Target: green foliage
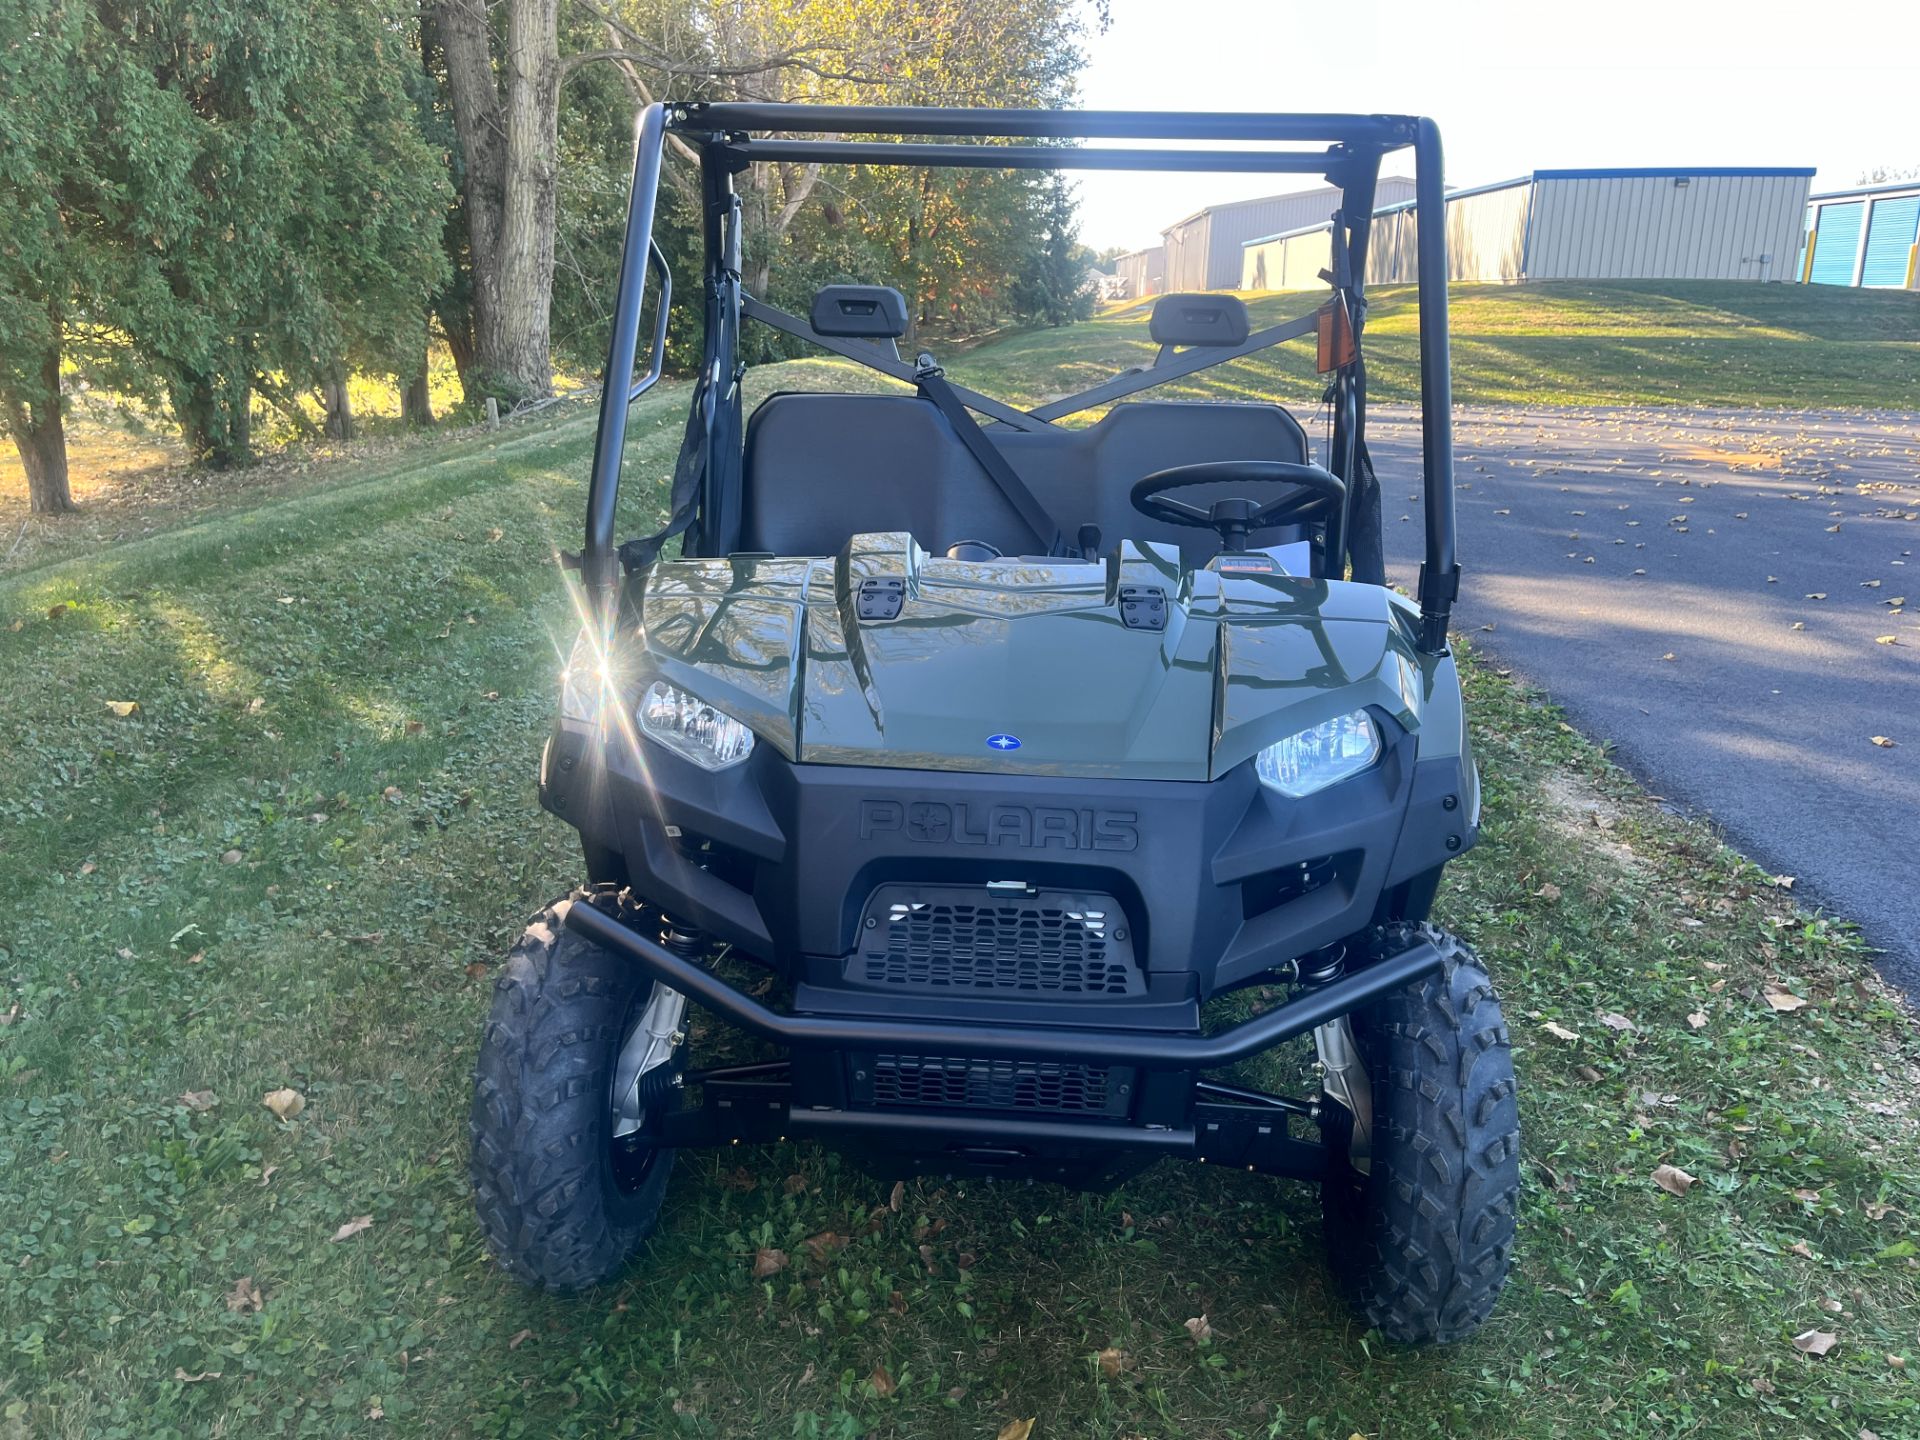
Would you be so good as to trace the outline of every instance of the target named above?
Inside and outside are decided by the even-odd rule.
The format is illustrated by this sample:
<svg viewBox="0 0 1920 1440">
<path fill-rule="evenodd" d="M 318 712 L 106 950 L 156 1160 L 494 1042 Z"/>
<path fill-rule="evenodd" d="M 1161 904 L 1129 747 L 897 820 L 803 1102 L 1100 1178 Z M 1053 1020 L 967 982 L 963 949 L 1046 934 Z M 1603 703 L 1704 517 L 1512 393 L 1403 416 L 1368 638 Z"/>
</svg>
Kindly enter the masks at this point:
<svg viewBox="0 0 1920 1440">
<path fill-rule="evenodd" d="M 198 454 L 218 460 L 245 458 L 250 394 L 257 388 L 282 398 L 348 367 L 411 368 L 424 348 L 424 304 L 444 265 L 433 231 L 445 197 L 444 159 L 422 139 L 409 86 L 417 69 L 406 40 L 412 8 L 391 0 L 374 5 L 245 0 L 207 4 L 162 0 L 139 7 L 49 4 L 14 52 L 32 82 L 5 86 L 0 133 L 51 136 L 26 149 L 28 172 L 11 204 L 27 209 L 21 260 L 0 283 L 0 293 L 52 296 L 70 308 L 69 328 L 119 359 L 121 378 L 136 367 L 151 377 L 141 389 L 165 391 Z"/>
</svg>

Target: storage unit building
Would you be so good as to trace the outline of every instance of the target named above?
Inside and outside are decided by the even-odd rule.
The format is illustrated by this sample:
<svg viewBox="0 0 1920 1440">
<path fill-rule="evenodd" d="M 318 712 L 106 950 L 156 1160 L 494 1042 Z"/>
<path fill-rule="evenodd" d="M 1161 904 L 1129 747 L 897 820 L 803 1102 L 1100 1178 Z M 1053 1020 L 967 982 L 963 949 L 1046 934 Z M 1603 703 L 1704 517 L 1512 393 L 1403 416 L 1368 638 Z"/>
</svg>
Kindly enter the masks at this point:
<svg viewBox="0 0 1920 1440">
<path fill-rule="evenodd" d="M 1243 247 L 1254 237 L 1330 223 L 1331 215 L 1340 203 L 1340 190 L 1330 185 L 1314 189 L 1209 206 L 1163 230 L 1167 291 L 1198 291 L 1240 288 L 1243 275 Z M 1414 192 L 1413 181 L 1402 177 L 1380 176 L 1376 186 L 1376 204 L 1411 200 Z"/>
<path fill-rule="evenodd" d="M 1546 279 L 1790 279 L 1812 170 L 1808 168 L 1700 168 L 1684 169 L 1540 170 L 1514 180 L 1452 192 L 1446 205 L 1450 280 L 1499 283 Z M 1326 252 L 1326 226 L 1256 239 L 1243 248 L 1242 283 L 1282 276 L 1287 283 L 1264 288 L 1311 288 L 1319 284 L 1305 260 L 1309 251 Z M 1369 250 L 1367 283 L 1392 284 L 1417 281 L 1416 222 L 1411 201 L 1377 209 Z"/>
<path fill-rule="evenodd" d="M 1920 289 L 1920 181 L 1829 192 L 1809 197 L 1795 278 L 1812 283 L 1888 288 Z"/>
<path fill-rule="evenodd" d="M 1125 298 L 1140 298 L 1165 292 L 1165 246 L 1155 246 L 1116 257 L 1116 276 L 1125 282 Z"/>
</svg>

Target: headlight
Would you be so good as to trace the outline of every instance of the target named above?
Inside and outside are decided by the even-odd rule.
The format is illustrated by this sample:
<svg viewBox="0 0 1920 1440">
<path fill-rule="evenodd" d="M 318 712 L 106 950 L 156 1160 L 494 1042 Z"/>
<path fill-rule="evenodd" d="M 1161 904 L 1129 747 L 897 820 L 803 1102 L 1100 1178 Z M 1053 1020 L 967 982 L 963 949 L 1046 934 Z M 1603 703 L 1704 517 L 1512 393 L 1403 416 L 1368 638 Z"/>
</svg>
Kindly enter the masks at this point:
<svg viewBox="0 0 1920 1440">
<path fill-rule="evenodd" d="M 595 642 L 590 629 L 583 627 L 574 644 L 561 678 L 561 711 L 565 718 L 590 724 L 598 723 L 606 703 L 613 698 L 615 690 L 609 658 Z"/>
<path fill-rule="evenodd" d="M 739 721 L 690 694 L 658 680 L 648 687 L 639 704 L 638 721 L 643 733 L 707 770 L 717 771 L 742 762 L 750 755 L 754 741 L 754 733 Z"/>
<path fill-rule="evenodd" d="M 1290 797 L 1300 799 L 1365 770 L 1379 758 L 1382 747 L 1378 728 L 1364 709 L 1344 715 L 1299 732 L 1263 749 L 1256 758 L 1256 770 L 1261 782 Z"/>
</svg>

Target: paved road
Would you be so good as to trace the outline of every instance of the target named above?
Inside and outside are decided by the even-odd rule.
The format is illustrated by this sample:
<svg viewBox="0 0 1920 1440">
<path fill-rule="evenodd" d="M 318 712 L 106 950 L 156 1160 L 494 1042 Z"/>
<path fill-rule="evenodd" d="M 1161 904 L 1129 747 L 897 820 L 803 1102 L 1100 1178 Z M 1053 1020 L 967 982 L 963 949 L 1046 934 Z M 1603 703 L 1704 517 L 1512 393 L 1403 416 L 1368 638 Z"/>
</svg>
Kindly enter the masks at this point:
<svg viewBox="0 0 1920 1440">
<path fill-rule="evenodd" d="M 1891 413 L 1462 409 L 1456 419 L 1460 554 L 1465 573 L 1455 626 L 1564 706 L 1586 733 L 1615 742 L 1617 758 L 1661 796 L 1715 819 L 1735 846 L 1775 872 L 1797 876 L 1796 892 L 1860 923 L 1890 979 L 1920 999 L 1920 891 L 1913 860 L 1920 843 L 1920 546 L 1920 415 Z M 1411 583 L 1421 544 L 1416 426 L 1391 411 L 1370 421 L 1394 578 Z"/>
</svg>

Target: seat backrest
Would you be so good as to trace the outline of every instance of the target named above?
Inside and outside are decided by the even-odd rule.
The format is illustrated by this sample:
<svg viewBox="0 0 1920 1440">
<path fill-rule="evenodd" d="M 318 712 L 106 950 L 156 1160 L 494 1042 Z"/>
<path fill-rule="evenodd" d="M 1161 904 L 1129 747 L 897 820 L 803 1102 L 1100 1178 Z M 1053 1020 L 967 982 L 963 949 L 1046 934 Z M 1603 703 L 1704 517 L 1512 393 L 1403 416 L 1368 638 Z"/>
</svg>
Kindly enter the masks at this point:
<svg viewBox="0 0 1920 1440">
<path fill-rule="evenodd" d="M 756 409 L 748 425 L 743 479 L 741 548 L 790 555 L 831 555 L 854 533 L 902 530 L 935 553 L 960 540 L 982 540 L 1008 554 L 1034 554 L 1041 546 L 932 403 L 916 395 L 790 394 L 773 395 Z M 1108 547 L 1121 538 L 1178 543 L 1189 563 L 1202 563 L 1219 550 L 1214 534 L 1148 519 L 1132 508 L 1127 492 L 1135 481 L 1159 469 L 1211 460 L 1269 459 L 1300 462 L 1307 458 L 1306 437 L 1297 421 L 1277 404 L 1151 401 L 1121 403 L 1093 427 L 1025 432 L 995 423 L 985 432 L 1070 539 L 1084 523 L 1097 524 Z M 1262 533 L 1259 543 L 1276 544 L 1299 538 L 1297 527 Z M 1198 487 L 1181 497 L 1202 504 L 1215 497 Z"/>
</svg>

